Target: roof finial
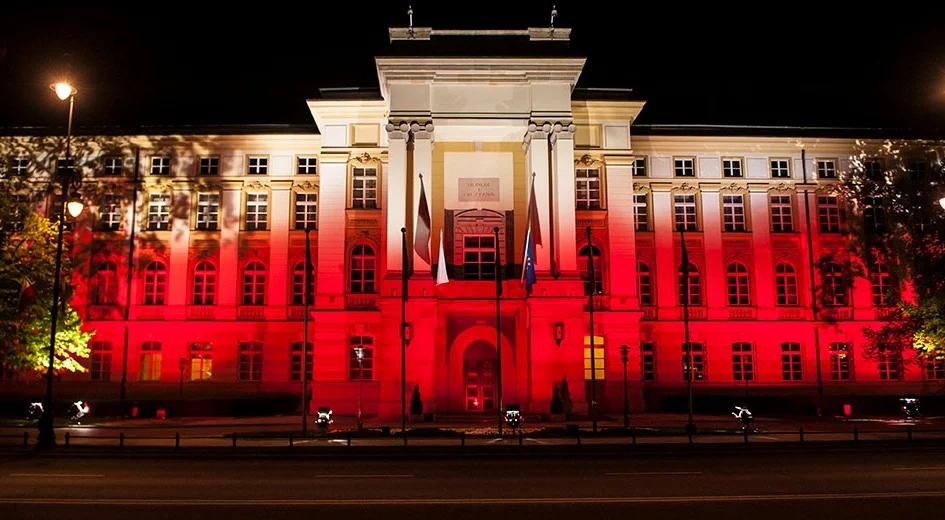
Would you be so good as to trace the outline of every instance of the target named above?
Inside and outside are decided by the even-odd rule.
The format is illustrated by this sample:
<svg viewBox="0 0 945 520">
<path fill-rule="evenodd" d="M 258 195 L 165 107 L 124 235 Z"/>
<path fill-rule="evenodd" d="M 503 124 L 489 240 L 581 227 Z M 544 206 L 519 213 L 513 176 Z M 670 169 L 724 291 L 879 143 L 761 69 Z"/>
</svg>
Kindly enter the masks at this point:
<svg viewBox="0 0 945 520">
<path fill-rule="evenodd" d="M 558 13 L 557 12 L 556 6 L 557 5 L 553 4 L 551 12 L 550 28 L 553 29 L 554 27 L 554 20 Z"/>
<path fill-rule="evenodd" d="M 408 11 L 407 11 L 409 22 L 408 31 L 411 37 L 415 36 L 414 35 L 413 20 L 413 15 L 414 13 L 412 8 L 412 4 L 408 4 Z"/>
</svg>

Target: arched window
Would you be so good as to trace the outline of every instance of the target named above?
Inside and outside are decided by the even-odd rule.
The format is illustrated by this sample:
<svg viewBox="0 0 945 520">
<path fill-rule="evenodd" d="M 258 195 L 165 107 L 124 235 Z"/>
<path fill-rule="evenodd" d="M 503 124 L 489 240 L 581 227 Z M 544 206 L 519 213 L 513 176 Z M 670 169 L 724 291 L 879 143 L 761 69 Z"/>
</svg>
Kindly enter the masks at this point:
<svg viewBox="0 0 945 520">
<path fill-rule="evenodd" d="M 307 293 L 307 303 L 311 305 L 314 301 L 314 266 L 310 266 L 309 271 L 308 290 L 305 292 L 305 263 L 303 261 L 295 264 L 293 269 L 292 284 L 292 305 L 304 305 L 303 297 L 303 293 Z"/>
<path fill-rule="evenodd" d="M 144 298 L 144 304 L 149 305 L 161 305 L 165 304 L 167 283 L 167 272 L 166 265 L 160 261 L 152 261 L 145 267 Z"/>
<path fill-rule="evenodd" d="M 638 295 L 640 306 L 651 306 L 654 304 L 652 288 L 652 279 L 650 270 L 647 264 L 638 261 L 637 266 L 637 273 Z"/>
<path fill-rule="evenodd" d="M 838 263 L 830 262 L 825 265 L 822 271 L 823 285 L 823 298 L 825 306 L 844 306 L 848 305 L 848 289 L 842 267 Z"/>
<path fill-rule="evenodd" d="M 111 261 L 105 261 L 100 263 L 96 266 L 93 280 L 91 297 L 93 305 L 112 305 L 117 303 L 118 284 L 117 271 L 117 267 L 115 263 Z"/>
<path fill-rule="evenodd" d="M 261 262 L 253 261 L 245 267 L 243 275 L 243 294 L 242 301 L 243 305 L 263 305 L 265 302 L 265 295 L 266 273 L 265 268 Z"/>
<path fill-rule="evenodd" d="M 351 269 L 350 292 L 355 293 L 375 293 L 375 268 L 376 260 L 373 248 L 367 245 L 358 245 L 353 250 L 351 256 Z"/>
<path fill-rule="evenodd" d="M 745 265 L 739 262 L 731 262 L 726 269 L 726 280 L 728 299 L 728 304 L 732 306 L 739 306 L 750 305 L 749 282 L 748 271 Z"/>
<path fill-rule="evenodd" d="M 885 306 L 890 304 L 894 295 L 892 291 L 894 290 L 888 267 L 884 262 L 876 261 L 871 266 L 869 272 L 869 277 L 871 285 L 872 301 L 874 306 Z"/>
<path fill-rule="evenodd" d="M 791 306 L 798 305 L 798 298 L 797 277 L 795 269 L 791 264 L 784 262 L 776 264 L 775 271 L 775 277 L 777 305 L 784 306 Z"/>
<path fill-rule="evenodd" d="M 687 300 L 686 296 L 688 295 L 688 305 L 693 305 L 697 306 L 702 305 L 701 292 L 701 280 L 697 266 L 689 262 L 687 270 L 682 264 L 679 268 L 679 275 L 678 279 L 679 289 L 679 305 L 683 305 Z"/>
<path fill-rule="evenodd" d="M 195 266 L 193 282 L 193 297 L 192 301 L 194 305 L 213 305 L 215 302 L 215 294 L 217 277 L 215 265 L 208 261 L 201 261 Z"/>
<path fill-rule="evenodd" d="M 578 258 L 580 275 L 584 281 L 584 295 L 591 295 L 591 286 L 590 273 L 588 263 L 589 255 L 593 261 L 594 280 L 594 287 L 593 285 L 594 294 L 603 294 L 602 267 L 601 253 L 598 247 L 593 245 L 586 245 L 579 250 Z"/>
</svg>

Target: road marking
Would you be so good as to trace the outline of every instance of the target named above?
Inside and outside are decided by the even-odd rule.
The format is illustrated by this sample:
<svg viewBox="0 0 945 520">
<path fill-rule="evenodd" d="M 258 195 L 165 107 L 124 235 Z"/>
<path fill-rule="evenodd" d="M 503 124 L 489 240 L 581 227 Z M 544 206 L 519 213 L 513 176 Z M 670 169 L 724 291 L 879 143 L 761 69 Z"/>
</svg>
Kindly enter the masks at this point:
<svg viewBox="0 0 945 520">
<path fill-rule="evenodd" d="M 938 467 L 900 467 L 892 468 L 896 471 L 945 471 L 945 466 Z"/>
<path fill-rule="evenodd" d="M 600 504 L 671 503 L 713 502 L 805 501 L 816 500 L 847 500 L 921 498 L 945 498 L 945 490 L 939 491 L 911 492 L 837 493 L 706 496 L 605 497 L 572 497 L 491 498 L 439 499 L 435 498 L 377 499 L 172 499 L 158 498 L 150 499 L 128 498 L 0 498 L 0 504 L 35 505 L 97 505 L 120 506 L 201 506 L 208 507 L 231 506 L 346 506 L 435 505 L 553 505 Z"/>
<path fill-rule="evenodd" d="M 649 476 L 672 475 L 701 475 L 703 472 L 695 471 L 667 471 L 665 472 L 613 472 L 605 473 L 606 476 Z"/>
<path fill-rule="evenodd" d="M 408 474 L 338 474 L 334 475 L 314 475 L 310 478 L 324 479 L 331 478 L 414 478 L 416 475 Z"/>
<path fill-rule="evenodd" d="M 41 473 L 14 473 L 9 475 L 9 477 L 20 478 L 33 478 L 37 477 L 48 478 L 104 478 L 104 474 L 63 474 Z"/>
</svg>

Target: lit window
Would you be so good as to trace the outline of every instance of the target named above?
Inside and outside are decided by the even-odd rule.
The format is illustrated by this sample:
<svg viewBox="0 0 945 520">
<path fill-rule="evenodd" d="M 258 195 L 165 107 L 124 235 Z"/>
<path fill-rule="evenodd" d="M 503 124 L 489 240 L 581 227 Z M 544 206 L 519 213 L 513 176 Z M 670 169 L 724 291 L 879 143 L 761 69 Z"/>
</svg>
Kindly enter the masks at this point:
<svg viewBox="0 0 945 520">
<path fill-rule="evenodd" d="M 90 360 L 90 380 L 95 381 L 109 382 L 111 378 L 112 360 L 112 343 L 104 341 L 94 341 L 89 343 L 91 353 Z"/>
<path fill-rule="evenodd" d="M 304 230 L 308 228 L 313 230 L 317 228 L 317 201 L 318 197 L 317 193 L 296 193 L 295 198 L 295 229 L 300 230 Z"/>
<path fill-rule="evenodd" d="M 651 306 L 654 304 L 652 287 L 652 277 L 648 265 L 642 262 L 637 262 L 637 272 L 638 292 L 639 304 L 642 306 Z"/>
<path fill-rule="evenodd" d="M 645 194 L 633 194 L 634 223 L 636 231 L 649 231 L 649 218 L 648 195 L 644 193 Z"/>
<path fill-rule="evenodd" d="M 110 195 L 104 195 L 99 205 L 98 219 L 99 229 L 107 231 L 117 231 L 120 227 L 122 218 L 121 209 L 121 197 L 117 195 L 108 194 Z"/>
<path fill-rule="evenodd" d="M 143 301 L 145 305 L 164 305 L 166 296 L 167 286 L 167 271 L 166 266 L 163 262 L 157 261 L 152 261 L 145 267 L 144 299 Z"/>
<path fill-rule="evenodd" d="M 851 348 L 849 343 L 838 342 L 834 342 L 829 344 L 830 366 L 830 370 L 831 380 L 840 381 L 845 381 L 850 379 Z"/>
<path fill-rule="evenodd" d="M 239 380 L 245 382 L 258 382 L 262 380 L 263 358 L 263 342 L 253 341 L 248 342 L 241 342 L 239 345 Z"/>
<path fill-rule="evenodd" d="M 153 231 L 165 231 L 169 229 L 170 207 L 170 197 L 166 194 L 150 194 L 148 201 L 148 230 Z"/>
<path fill-rule="evenodd" d="M 297 157 L 297 174 L 302 175 L 312 175 L 317 174 L 317 157 Z"/>
<path fill-rule="evenodd" d="M 780 344 L 781 356 L 781 361 L 782 379 L 786 381 L 800 381 L 802 378 L 801 352 L 799 343 L 788 342 Z"/>
<path fill-rule="evenodd" d="M 727 266 L 726 273 L 726 277 L 728 300 L 729 306 L 739 306 L 750 305 L 749 284 L 748 272 L 746 266 L 739 262 L 733 262 Z"/>
<path fill-rule="evenodd" d="M 674 219 L 676 230 L 693 231 L 697 231 L 696 201 L 695 195 L 674 195 Z"/>
<path fill-rule="evenodd" d="M 598 247 L 593 245 L 588 246 L 586 245 L 578 252 L 578 267 L 581 277 L 584 282 L 584 293 L 586 296 L 591 294 L 591 279 L 589 267 L 589 259 L 592 265 L 594 273 L 594 277 L 593 294 L 603 294 L 602 265 L 602 258 L 601 253 Z"/>
<path fill-rule="evenodd" d="M 495 269 L 496 259 L 496 247 L 494 235 L 464 235 L 463 240 L 463 270 L 464 278 L 468 280 L 494 280 L 496 275 Z"/>
<path fill-rule="evenodd" d="M 213 231 L 218 229 L 219 225 L 220 203 L 221 198 L 219 193 L 199 193 L 197 203 L 196 229 Z"/>
<path fill-rule="evenodd" d="M 789 161 L 786 159 L 771 159 L 770 162 L 770 172 L 772 178 L 790 178 Z"/>
<path fill-rule="evenodd" d="M 191 344 L 190 351 L 190 381 L 209 381 L 212 377 L 212 345 L 208 342 L 196 342 Z"/>
<path fill-rule="evenodd" d="M 350 336 L 349 361 L 349 380 L 373 380 L 374 354 L 374 344 L 373 337 L 369 336 Z"/>
<path fill-rule="evenodd" d="M 698 268 L 693 264 L 689 262 L 688 267 L 681 265 L 678 272 L 679 294 L 679 305 L 682 306 L 687 304 L 691 306 L 697 306 L 702 305 L 701 292 L 701 281 Z"/>
<path fill-rule="evenodd" d="M 263 264 L 257 261 L 253 261 L 246 265 L 243 273 L 242 296 L 242 305 L 263 305 L 265 301 L 266 272 Z"/>
<path fill-rule="evenodd" d="M 219 157 L 213 156 L 208 156 L 206 157 L 200 157 L 199 161 L 198 172 L 199 176 L 219 176 L 219 167 L 220 161 Z"/>
<path fill-rule="evenodd" d="M 264 156 L 250 156 L 248 159 L 248 168 L 247 173 L 250 175 L 264 175 L 268 174 L 268 157 Z"/>
<path fill-rule="evenodd" d="M 246 196 L 246 208 L 245 227 L 247 231 L 258 231 L 266 230 L 268 226 L 268 193 L 248 193 Z"/>
<path fill-rule="evenodd" d="M 795 268 L 790 264 L 783 262 L 776 265 L 775 270 L 776 297 L 777 305 L 782 306 L 793 306 L 798 305 L 798 299 L 797 278 Z"/>
<path fill-rule="evenodd" d="M 582 169 L 575 170 L 576 194 L 576 209 L 580 210 L 597 209 L 601 209 L 601 194 L 600 169 Z"/>
<path fill-rule="evenodd" d="M 691 378 L 697 381 L 705 379 L 705 358 L 704 347 L 702 343 L 691 342 L 682 344 L 682 360 L 683 380 L 687 382 L 690 378 L 690 356 L 691 358 L 692 373 Z"/>
<path fill-rule="evenodd" d="M 833 233 L 840 232 L 840 211 L 839 200 L 837 196 L 829 195 L 817 196 L 818 208 L 818 220 L 820 232 L 829 233 Z"/>
<path fill-rule="evenodd" d="M 674 160 L 674 175 L 677 177 L 695 177 L 694 168 L 694 159 L 688 158 L 678 158 Z"/>
<path fill-rule="evenodd" d="M 742 167 L 742 163 L 741 159 L 722 159 L 722 164 L 723 176 L 729 178 L 738 178 L 743 177 Z"/>
<path fill-rule="evenodd" d="M 154 156 L 156 157 L 151 157 L 150 174 L 154 176 L 168 176 L 170 173 L 170 167 L 171 159 L 167 156 Z"/>
<path fill-rule="evenodd" d="M 773 232 L 793 232 L 793 210 L 791 196 L 787 195 L 772 195 L 770 198 L 770 205 L 772 229 Z"/>
<path fill-rule="evenodd" d="M 161 343 L 150 341 L 141 344 L 140 365 L 139 377 L 140 381 L 160 381 L 162 360 L 161 347 Z"/>
<path fill-rule="evenodd" d="M 818 179 L 833 179 L 837 178 L 836 163 L 834 160 L 818 160 L 816 164 L 817 172 Z"/>
<path fill-rule="evenodd" d="M 732 350 L 732 360 L 733 380 L 738 381 L 749 381 L 753 380 L 753 363 L 752 344 L 745 342 L 737 342 L 731 344 Z"/>
<path fill-rule="evenodd" d="M 215 265 L 207 261 L 202 261 L 195 266 L 193 282 L 193 298 L 192 300 L 194 305 L 213 305 L 215 302 L 215 293 L 217 277 Z"/>
<path fill-rule="evenodd" d="M 604 338 L 600 336 L 594 336 L 593 363 L 593 370 L 592 367 L 592 361 L 591 336 L 584 336 L 584 376 L 586 381 L 594 380 L 599 381 L 605 380 L 606 373 L 605 368 Z"/>
<path fill-rule="evenodd" d="M 646 157 L 638 157 L 634 159 L 633 164 L 632 177 L 647 177 Z"/>
<path fill-rule="evenodd" d="M 352 207 L 362 209 L 377 209 L 377 170 L 374 168 L 364 168 L 356 167 L 352 169 Z"/>
<path fill-rule="evenodd" d="M 111 261 L 100 262 L 96 267 L 92 283 L 91 300 L 92 305 L 112 305 L 117 302 L 118 286 L 117 267 L 115 263 Z"/>
<path fill-rule="evenodd" d="M 723 225 L 725 231 L 734 232 L 742 232 L 746 231 L 746 223 L 744 197 L 743 195 L 722 195 L 723 213 Z"/>
<path fill-rule="evenodd" d="M 375 287 L 376 275 L 376 258 L 373 248 L 367 245 L 358 245 L 352 250 L 351 261 L 351 269 L 350 292 L 355 293 L 374 293 L 376 289 Z"/>
</svg>

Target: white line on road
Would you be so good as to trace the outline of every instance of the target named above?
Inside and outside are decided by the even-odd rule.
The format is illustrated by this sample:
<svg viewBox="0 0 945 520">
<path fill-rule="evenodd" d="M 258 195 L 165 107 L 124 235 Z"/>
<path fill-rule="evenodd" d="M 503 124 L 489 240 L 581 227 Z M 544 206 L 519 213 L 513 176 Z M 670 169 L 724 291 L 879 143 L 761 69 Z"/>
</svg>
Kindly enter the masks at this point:
<svg viewBox="0 0 945 520">
<path fill-rule="evenodd" d="M 605 473 L 606 476 L 648 476 L 671 475 L 701 475 L 703 472 L 695 471 L 666 471 L 664 472 L 613 472 Z"/>
<path fill-rule="evenodd" d="M 312 475 L 311 478 L 323 479 L 332 478 L 414 478 L 416 475 L 408 474 L 338 474 L 334 475 Z"/>
<path fill-rule="evenodd" d="M 104 475 L 100 474 L 63 474 L 41 473 L 14 473 L 9 475 L 9 477 L 20 478 L 33 478 L 37 477 L 48 478 L 104 478 Z"/>
<path fill-rule="evenodd" d="M 941 466 L 937 467 L 900 467 L 892 468 L 896 471 L 945 471 L 945 466 Z"/>
</svg>

